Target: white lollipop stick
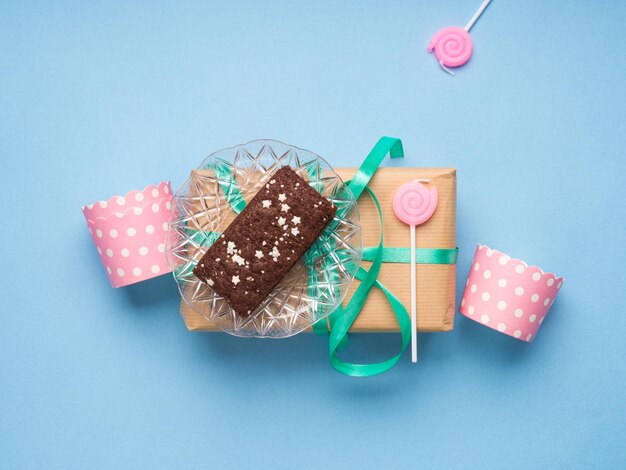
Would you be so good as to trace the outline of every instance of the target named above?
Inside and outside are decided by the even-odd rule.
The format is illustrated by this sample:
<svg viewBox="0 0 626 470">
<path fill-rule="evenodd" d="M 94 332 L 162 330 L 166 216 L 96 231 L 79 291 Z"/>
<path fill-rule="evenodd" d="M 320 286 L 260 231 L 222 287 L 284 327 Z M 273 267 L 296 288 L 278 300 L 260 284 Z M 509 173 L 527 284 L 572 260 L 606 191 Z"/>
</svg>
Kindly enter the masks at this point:
<svg viewBox="0 0 626 470">
<path fill-rule="evenodd" d="M 411 285 L 411 321 L 412 331 L 411 342 L 412 362 L 417 363 L 417 339 L 416 335 L 417 327 L 417 315 L 416 308 L 417 300 L 416 277 L 416 257 L 415 253 L 416 249 L 416 225 L 410 225 L 410 238 L 411 260 L 411 267 L 410 265 L 411 273 L 410 277 Z"/>
<path fill-rule="evenodd" d="M 487 7 L 491 1 L 492 0 L 485 0 L 469 21 L 465 27 L 464 26 L 465 31 L 469 32 L 470 30 L 481 15 Z"/>
<path fill-rule="evenodd" d="M 438 196 L 436 188 L 433 188 L 429 191 L 421 182 L 428 182 L 431 180 L 415 180 L 404 184 L 396 191 L 393 200 L 393 209 L 396 217 L 406 224 L 410 226 L 410 253 L 411 309 L 411 340 L 412 362 L 417 362 L 417 295 L 416 262 L 416 226 L 426 222 L 433 214 L 437 206 Z"/>
</svg>

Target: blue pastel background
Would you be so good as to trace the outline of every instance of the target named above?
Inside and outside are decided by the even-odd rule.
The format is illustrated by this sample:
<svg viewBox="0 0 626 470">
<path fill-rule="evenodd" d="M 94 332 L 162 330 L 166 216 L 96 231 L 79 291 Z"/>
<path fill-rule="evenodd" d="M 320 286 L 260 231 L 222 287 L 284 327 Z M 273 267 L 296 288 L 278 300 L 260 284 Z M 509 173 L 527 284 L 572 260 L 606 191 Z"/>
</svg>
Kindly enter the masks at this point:
<svg viewBox="0 0 626 470">
<path fill-rule="evenodd" d="M 625 207 L 626 3 L 615 1 L 493 2 L 473 30 L 475 56 L 454 78 L 445 75 L 425 50 L 429 38 L 440 26 L 465 24 L 481 1 L 153 2 L 37 2 L 0 0 L 0 177 L 1 189 L 0 468 L 40 468 L 626 468 L 626 317 L 624 313 Z M 412 367 L 408 353 L 392 372 L 368 380 L 345 377 L 328 366 L 326 339 L 306 334 L 282 341 L 242 340 L 222 334 L 188 334 L 178 312 L 178 294 L 172 278 L 164 277 L 125 289 L 110 289 L 79 208 L 84 204 L 170 177 L 176 187 L 209 152 L 256 138 L 271 137 L 312 150 L 339 166 L 358 165 L 381 134 L 403 138 L 408 158 L 387 165 L 452 166 L 458 168 L 458 296 L 477 242 L 484 242 L 565 277 L 567 281 L 534 344 L 524 344 L 457 315 L 454 332 L 421 336 L 421 363 Z M 357 337 L 346 357 L 364 360 L 382 359 L 399 347 L 396 335 Z"/>
</svg>

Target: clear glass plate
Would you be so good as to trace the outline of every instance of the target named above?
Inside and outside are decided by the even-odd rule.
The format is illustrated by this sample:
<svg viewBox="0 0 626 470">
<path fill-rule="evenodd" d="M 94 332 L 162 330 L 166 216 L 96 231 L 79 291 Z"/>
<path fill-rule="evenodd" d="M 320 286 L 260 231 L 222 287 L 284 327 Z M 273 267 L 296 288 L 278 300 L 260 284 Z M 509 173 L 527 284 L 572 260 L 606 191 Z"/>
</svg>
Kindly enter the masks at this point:
<svg viewBox="0 0 626 470">
<path fill-rule="evenodd" d="M 207 157 L 176 193 L 166 243 L 166 255 L 183 299 L 197 312 L 226 332 L 238 336 L 272 337 L 277 338 L 291 336 L 304 330 L 327 316 L 340 305 L 351 284 L 362 257 L 362 242 L 358 206 L 352 193 L 327 162 L 314 153 L 273 140 L 257 140 L 238 146 L 221 150 Z M 315 189 L 334 203 L 338 209 L 334 219 L 319 238 L 264 301 L 249 317 L 240 318 L 224 299 L 193 275 L 192 270 L 211 244 L 228 226 L 236 216 L 231 204 L 237 200 L 237 191 L 230 191 L 233 179 L 244 200 L 249 201 L 279 168 L 284 166 L 291 166 Z"/>
</svg>

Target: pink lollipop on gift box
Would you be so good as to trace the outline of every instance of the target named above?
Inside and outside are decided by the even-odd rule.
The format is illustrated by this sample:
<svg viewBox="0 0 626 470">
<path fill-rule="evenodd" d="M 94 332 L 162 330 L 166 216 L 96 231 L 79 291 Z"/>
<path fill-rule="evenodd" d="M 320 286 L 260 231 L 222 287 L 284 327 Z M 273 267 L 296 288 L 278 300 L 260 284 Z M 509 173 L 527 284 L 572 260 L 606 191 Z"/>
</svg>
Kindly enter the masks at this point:
<svg viewBox="0 0 626 470">
<path fill-rule="evenodd" d="M 417 362 L 417 344 L 416 331 L 417 327 L 416 302 L 416 234 L 415 227 L 426 222 L 432 216 L 436 209 L 438 201 L 438 194 L 435 186 L 430 191 L 420 182 L 429 182 L 429 180 L 415 180 L 404 184 L 398 188 L 394 196 L 392 204 L 396 217 L 404 223 L 410 226 L 411 273 L 411 315 L 412 333 L 411 337 L 412 355 L 412 362 Z"/>
<path fill-rule="evenodd" d="M 479 17 L 487 7 L 491 0 L 485 0 L 464 28 L 453 26 L 446 27 L 438 31 L 429 42 L 428 47 L 428 52 L 434 52 L 437 59 L 442 69 L 451 75 L 455 75 L 448 67 L 454 68 L 462 66 L 470 59 L 473 49 L 472 41 L 469 32 L 472 27 Z"/>
</svg>

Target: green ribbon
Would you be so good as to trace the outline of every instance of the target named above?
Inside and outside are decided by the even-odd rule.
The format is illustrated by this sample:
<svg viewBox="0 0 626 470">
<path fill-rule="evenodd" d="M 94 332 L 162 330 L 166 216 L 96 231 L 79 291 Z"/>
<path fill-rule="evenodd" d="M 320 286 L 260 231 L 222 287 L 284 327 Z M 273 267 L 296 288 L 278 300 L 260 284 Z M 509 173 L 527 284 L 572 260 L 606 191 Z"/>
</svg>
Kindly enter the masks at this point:
<svg viewBox="0 0 626 470">
<path fill-rule="evenodd" d="M 231 172 L 230 167 L 227 163 L 218 159 L 213 163 L 209 164 L 205 169 L 212 169 L 218 178 L 218 182 L 224 193 L 231 207 L 236 214 L 238 214 L 246 207 L 246 203 Z"/>
<path fill-rule="evenodd" d="M 456 264 L 458 248 L 449 249 L 417 248 L 415 250 L 417 264 Z M 410 263 L 410 248 L 383 247 L 383 263 Z M 362 261 L 373 261 L 378 247 L 365 247 L 363 251 Z"/>
<path fill-rule="evenodd" d="M 411 337 L 411 325 L 407 311 L 401 302 L 377 280 L 383 260 L 383 253 L 384 247 L 383 243 L 384 235 L 382 212 L 379 202 L 374 194 L 367 186 L 363 186 L 374 202 L 378 212 L 380 224 L 379 245 L 374 249 L 375 253 L 369 271 L 360 266 L 356 276 L 361 282 L 359 286 L 344 309 L 340 304 L 330 316 L 329 353 L 331 365 L 338 371 L 351 376 L 371 376 L 385 372 L 395 365 L 406 349 Z M 339 358 L 336 354 L 342 345 L 348 332 L 361 310 L 373 286 L 382 290 L 387 298 L 398 321 L 402 338 L 401 351 L 389 359 L 384 361 L 370 364 L 362 364 L 346 362 Z"/>
<path fill-rule="evenodd" d="M 345 362 L 338 358 L 334 353 L 337 349 L 332 349 L 332 342 L 328 341 L 331 346 L 330 357 L 330 361 L 332 366 L 338 371 L 351 376 L 372 376 L 385 372 L 394 367 L 404 352 L 411 339 L 411 324 L 408 313 L 399 299 L 395 296 L 376 279 L 373 286 L 381 290 L 389 301 L 392 309 L 399 323 L 402 341 L 401 352 L 388 359 L 377 363 L 367 364 L 360 364 Z M 364 281 L 371 273 L 360 267 L 356 275 L 357 280 Z M 340 325 L 342 331 L 347 335 L 346 325 Z M 340 331 L 334 334 L 340 336 Z M 331 329 L 331 338 L 334 333 Z M 337 312 L 337 316 L 341 313 Z"/>
<path fill-rule="evenodd" d="M 388 137 L 385 136 L 380 138 L 378 142 L 370 152 L 364 161 L 356 174 L 349 183 L 349 187 L 357 200 L 388 153 L 392 159 L 404 157 L 402 143 L 400 139 Z"/>
<path fill-rule="evenodd" d="M 331 365 L 338 371 L 351 376 L 371 376 L 385 372 L 394 366 L 406 349 L 411 337 L 411 328 L 408 313 L 402 303 L 377 280 L 383 261 L 384 243 L 384 229 L 382 213 L 382 209 L 377 198 L 367 185 L 387 154 L 394 158 L 400 158 L 404 156 L 401 140 L 388 137 L 382 137 L 370 152 L 352 180 L 346 183 L 357 200 L 365 190 L 374 202 L 378 213 L 380 226 L 379 243 L 374 249 L 371 266 L 368 271 L 360 267 L 356 276 L 361 282 L 359 286 L 345 308 L 340 305 L 330 316 L 329 351 Z M 381 362 L 369 364 L 360 364 L 343 361 L 336 354 L 361 310 L 373 286 L 380 288 L 386 296 L 398 321 L 402 338 L 401 351 L 390 359 Z"/>
<path fill-rule="evenodd" d="M 400 263 L 410 263 L 410 248 L 386 248 L 383 243 L 384 233 L 382 209 L 376 196 L 367 186 L 373 176 L 387 154 L 392 158 L 402 158 L 404 154 L 401 140 L 396 138 L 382 137 L 370 152 L 354 177 L 347 185 L 357 200 L 365 190 L 374 202 L 379 217 L 380 227 L 378 246 L 363 248 L 363 261 L 372 261 L 369 270 L 359 266 L 355 276 L 361 283 L 345 307 L 341 305 L 328 315 L 329 333 L 325 318 L 313 324 L 313 331 L 317 334 L 329 334 L 329 353 L 331 365 L 338 371 L 351 376 L 373 376 L 389 370 L 396 364 L 406 349 L 411 337 L 411 324 L 407 310 L 397 297 L 381 284 L 377 279 L 383 262 Z M 401 335 L 401 349 L 399 353 L 384 361 L 368 364 L 351 363 L 341 360 L 336 353 L 347 345 L 348 332 L 362 309 L 372 288 L 380 289 L 386 297 L 397 319 Z M 237 214 L 241 212 L 246 204 L 230 171 L 229 165 L 218 163 L 211 166 L 218 177 L 220 185 L 230 205 Z M 416 248 L 416 263 L 421 264 L 456 264 L 458 249 Z M 216 233 L 197 232 L 192 238 L 197 244 L 212 244 L 220 235 Z M 310 249 L 304 257 L 308 267 L 315 255 Z M 309 269 L 309 276 L 315 276 L 313 272 Z"/>
</svg>

